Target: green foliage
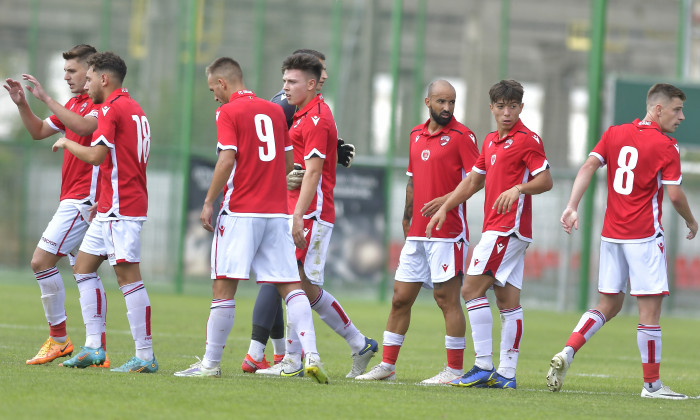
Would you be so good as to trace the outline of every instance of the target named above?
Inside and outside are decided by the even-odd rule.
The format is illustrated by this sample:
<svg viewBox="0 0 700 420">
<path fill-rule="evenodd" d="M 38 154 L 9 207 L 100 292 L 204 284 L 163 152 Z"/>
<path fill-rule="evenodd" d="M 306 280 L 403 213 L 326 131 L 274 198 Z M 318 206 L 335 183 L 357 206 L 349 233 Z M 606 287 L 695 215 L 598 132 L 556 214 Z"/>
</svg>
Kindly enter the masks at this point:
<svg viewBox="0 0 700 420">
<path fill-rule="evenodd" d="M 547 391 L 544 380 L 550 357 L 560 349 L 580 315 L 525 310 L 525 333 L 522 343 L 516 391 L 421 386 L 416 383 L 437 373 L 445 366 L 444 329 L 441 313 L 427 295 L 420 298 L 413 310 L 411 327 L 397 364 L 397 383 L 362 383 L 344 378 L 351 365 L 348 346 L 316 317 L 319 350 L 332 382 L 327 386 L 317 385 L 307 378 L 268 378 L 242 373 L 239 366 L 248 348 L 251 316 L 256 285 L 249 283 L 240 284 L 235 325 L 224 353 L 221 379 L 175 378 L 172 372 L 183 369 L 203 355 L 209 297 L 203 289 L 192 295 L 180 296 L 164 293 L 153 287 L 149 289 L 153 312 L 153 333 L 155 350 L 161 369 L 156 375 L 119 374 L 96 368 L 77 370 L 58 367 L 58 361 L 42 366 L 28 366 L 23 362 L 35 353 L 48 333 L 37 289 L 28 270 L 26 274 L 0 275 L 0 294 L 5 298 L 0 306 L 0 396 L 0 418 L 91 418 L 99 414 L 99 418 L 292 418 L 499 418 L 655 418 L 671 414 L 677 419 L 697 416 L 700 400 L 666 401 L 641 399 L 641 365 L 636 343 L 636 316 L 623 316 L 609 323 L 580 351 L 568 375 L 562 392 L 554 394 Z M 694 395 L 700 394 L 699 362 L 696 349 L 700 346 L 696 320 L 662 318 L 664 341 L 662 378 L 672 389 Z M 124 300 L 114 285 L 109 285 L 108 352 L 114 366 L 122 363 L 133 354 L 133 344 L 125 314 Z M 339 296 L 347 312 L 362 331 L 380 341 L 390 305 L 356 300 L 344 300 Z M 84 337 L 76 287 L 66 278 L 68 330 L 77 350 Z M 473 353 L 469 336 L 465 353 L 465 367 L 471 367 Z M 498 318 L 496 313 L 494 338 L 500 337 Z M 370 366 L 380 361 L 381 355 L 376 356 Z"/>
</svg>

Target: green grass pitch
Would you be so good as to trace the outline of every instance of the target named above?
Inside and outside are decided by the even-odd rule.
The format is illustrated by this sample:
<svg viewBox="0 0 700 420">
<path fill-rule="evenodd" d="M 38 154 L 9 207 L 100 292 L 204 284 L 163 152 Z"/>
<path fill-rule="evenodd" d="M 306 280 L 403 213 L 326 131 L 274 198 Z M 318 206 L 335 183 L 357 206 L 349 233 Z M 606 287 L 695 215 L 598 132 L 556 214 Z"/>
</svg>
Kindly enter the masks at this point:
<svg viewBox="0 0 700 420">
<path fill-rule="evenodd" d="M 37 286 L 29 275 L 25 282 L 0 281 L 0 419 L 29 418 L 86 418 L 116 419 L 135 418 L 274 418 L 279 419 L 314 418 L 537 418 L 695 418 L 700 410 L 700 400 L 670 401 L 641 399 L 641 365 L 636 343 L 636 316 L 621 316 L 608 324 L 580 351 L 567 377 L 562 393 L 549 393 L 544 380 L 550 357 L 559 351 L 580 316 L 525 309 L 525 328 L 517 374 L 518 390 L 469 389 L 421 386 L 416 383 L 439 372 L 445 364 L 444 327 L 440 311 L 427 294 L 420 298 L 413 310 L 411 327 L 397 364 L 397 383 L 362 383 L 344 378 L 351 365 L 349 347 L 315 316 L 319 350 L 330 377 L 330 385 L 318 385 L 308 378 L 268 378 L 242 373 L 240 364 L 247 351 L 255 284 L 240 286 L 235 323 L 222 360 L 222 379 L 176 378 L 172 372 L 186 368 L 204 353 L 205 326 L 210 299 L 204 287 L 197 294 L 175 295 L 151 287 L 150 296 L 153 312 L 153 342 L 160 369 L 156 374 L 121 374 L 95 368 L 81 370 L 58 367 L 58 361 L 42 366 L 27 366 L 24 361 L 33 355 L 48 334 Z M 662 322 L 663 346 L 662 380 L 673 389 L 696 397 L 700 392 L 700 338 L 697 319 L 664 318 Z M 115 367 L 133 355 L 133 343 L 126 318 L 124 301 L 116 286 L 108 282 L 108 352 Z M 390 304 L 344 299 L 339 299 L 359 329 L 380 342 Z M 66 280 L 68 329 L 77 351 L 84 338 L 77 288 Z M 471 368 L 473 350 L 468 336 L 464 367 Z M 500 338 L 498 315 L 494 313 L 496 339 Z M 370 367 L 381 360 L 380 354 L 372 360 Z"/>
</svg>

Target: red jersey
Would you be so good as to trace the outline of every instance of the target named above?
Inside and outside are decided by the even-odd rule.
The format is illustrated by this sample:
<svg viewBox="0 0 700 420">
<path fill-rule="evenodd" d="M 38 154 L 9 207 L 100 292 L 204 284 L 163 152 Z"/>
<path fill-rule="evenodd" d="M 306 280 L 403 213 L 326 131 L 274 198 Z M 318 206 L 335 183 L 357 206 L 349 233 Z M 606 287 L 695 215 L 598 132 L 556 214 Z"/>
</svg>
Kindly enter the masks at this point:
<svg viewBox="0 0 700 420">
<path fill-rule="evenodd" d="M 302 109 L 295 113 L 292 126 L 289 133 L 293 147 L 294 162 L 306 169 L 305 160 L 314 157 L 324 158 L 321 177 L 312 201 L 304 217 L 306 219 L 314 217 L 322 221 L 333 224 L 335 219 L 334 200 L 333 192 L 336 181 L 337 147 L 338 138 L 336 125 L 330 109 L 324 100 L 322 95 L 318 94 L 313 100 Z M 300 189 L 288 191 L 288 199 L 289 211 L 293 212 L 299 197 Z"/>
<path fill-rule="evenodd" d="M 109 148 L 108 154 L 100 166 L 100 192 L 98 200 L 98 217 L 103 220 L 115 219 L 146 220 L 148 204 L 148 198 L 146 178 L 146 168 L 150 150 L 151 132 L 149 123 L 141 107 L 130 97 L 126 87 L 114 90 L 99 107 L 98 129 L 93 133 L 92 146 L 102 144 Z"/>
<path fill-rule="evenodd" d="M 491 231 L 501 236 L 506 236 L 514 233 L 521 239 L 528 242 L 532 242 L 532 208 L 530 195 L 521 194 L 514 209 L 504 214 L 497 214 L 497 210 L 492 208 L 496 200 L 500 194 L 518 184 L 526 183 L 539 173 L 549 168 L 541 138 L 535 133 L 529 130 L 519 119 L 508 134 L 502 138 L 498 137 L 498 131 L 489 133 L 485 138 L 481 153 L 473 169 L 477 172 L 485 175 L 485 195 L 483 232 Z"/>
<path fill-rule="evenodd" d="M 413 177 L 413 207 L 412 220 L 407 239 L 428 240 L 425 235 L 427 224 L 431 218 L 422 216 L 420 209 L 431 200 L 449 193 L 455 189 L 471 170 L 479 154 L 476 137 L 469 128 L 452 118 L 449 123 L 436 133 L 430 134 L 428 128 L 429 121 L 413 128 L 409 137 L 409 162 L 406 174 Z M 457 241 L 461 239 L 468 241 L 469 237 L 466 215 L 466 202 L 461 204 L 448 212 L 442 229 L 434 231 L 430 240 L 441 241 Z"/>
<path fill-rule="evenodd" d="M 271 102 L 258 98 L 249 90 L 242 90 L 232 94 L 228 103 L 221 106 L 216 113 L 218 139 L 217 150 L 234 150 L 236 154 L 234 167 L 224 188 L 224 197 L 221 210 L 240 216 L 265 217 L 288 217 L 287 199 L 285 152 L 291 148 L 286 121 L 282 108 Z"/>
<path fill-rule="evenodd" d="M 94 203 L 96 199 L 96 193 L 98 181 L 99 168 L 82 161 L 70 153 L 63 153 L 62 180 L 60 196 L 60 200 L 68 199 Z M 70 99 L 64 106 L 71 111 L 82 116 L 98 117 L 97 108 L 92 102 L 87 94 L 81 94 Z M 93 135 L 80 136 L 66 127 L 56 116 L 52 115 L 45 121 L 55 130 L 64 133 L 66 138 L 85 146 L 90 146 Z"/>
<path fill-rule="evenodd" d="M 679 150 L 676 140 L 662 132 L 656 123 L 637 119 L 632 123 L 609 127 L 590 155 L 598 158 L 603 165 L 607 164 L 607 178 L 608 186 L 607 203 L 601 239 L 612 242 L 643 242 L 655 238 L 663 229 L 661 224 L 663 193 L 663 184 L 680 185 L 682 179 Z"/>
</svg>

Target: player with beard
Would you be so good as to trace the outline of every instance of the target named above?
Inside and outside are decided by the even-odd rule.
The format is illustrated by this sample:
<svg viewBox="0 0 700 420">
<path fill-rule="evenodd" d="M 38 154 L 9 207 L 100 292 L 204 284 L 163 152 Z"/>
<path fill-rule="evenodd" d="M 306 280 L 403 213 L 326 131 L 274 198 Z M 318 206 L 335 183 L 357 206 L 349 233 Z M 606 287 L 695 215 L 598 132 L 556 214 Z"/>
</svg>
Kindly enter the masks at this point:
<svg viewBox="0 0 700 420">
<path fill-rule="evenodd" d="M 447 213 L 446 228 L 431 238 L 426 236 L 426 225 L 429 219 L 442 204 L 446 198 L 469 173 L 478 155 L 477 141 L 472 131 L 453 117 L 456 93 L 452 85 L 444 80 L 437 80 L 430 84 L 425 103 L 431 115 L 428 121 L 413 128 L 409 137 L 410 145 L 405 209 L 402 223 L 406 241 L 401 253 L 395 279 L 391 310 L 384 333 L 382 362 L 367 373 L 356 377 L 357 380 L 395 380 L 395 366 L 409 326 L 412 307 L 422 287 L 433 289 L 433 295 L 445 318 L 447 366 L 435 376 L 422 381 L 423 384 L 445 384 L 462 376 L 466 322 L 459 300 L 459 291 L 463 276 L 469 236 L 466 218 L 466 206 L 461 204 Z"/>
<path fill-rule="evenodd" d="M 483 234 L 473 253 L 461 292 L 467 308 L 476 359 L 474 367 L 460 378 L 454 380 L 450 384 L 465 387 L 516 388 L 515 374 L 523 330 L 523 311 L 520 304 L 525 252 L 532 239 L 532 211 L 531 196 L 551 190 L 553 183 L 541 138 L 525 126 L 519 117 L 523 107 L 523 87 L 516 80 L 502 80 L 491 87 L 489 94 L 491 111 L 496 121 L 497 130 L 487 135 L 480 154 L 469 176 L 464 179 L 432 218 L 426 228 L 426 236 L 438 235 L 446 229 L 446 212 L 463 203 L 485 186 Z M 501 316 L 500 364 L 496 372 L 492 359 L 493 347 L 492 340 L 493 319 L 486 293 L 492 287 Z"/>
</svg>

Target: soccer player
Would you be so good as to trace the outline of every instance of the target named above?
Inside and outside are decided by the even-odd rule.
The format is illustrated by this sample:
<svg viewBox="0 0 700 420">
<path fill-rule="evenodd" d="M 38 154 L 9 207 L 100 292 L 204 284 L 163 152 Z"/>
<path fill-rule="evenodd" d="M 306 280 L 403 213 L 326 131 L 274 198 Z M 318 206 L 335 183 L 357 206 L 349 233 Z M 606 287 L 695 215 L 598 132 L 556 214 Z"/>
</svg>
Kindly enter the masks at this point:
<svg viewBox="0 0 700 420">
<path fill-rule="evenodd" d="M 241 367 L 244 372 L 253 373 L 259 369 L 269 368 L 270 364 L 265 358 L 265 348 L 269 337 L 273 343 L 274 357 L 273 361 L 275 365 L 282 360 L 286 347 L 284 334 L 285 328 L 280 296 L 274 285 L 262 283 L 253 309 L 251 339 L 248 352 L 243 361 Z M 270 100 L 282 106 L 289 129 L 292 124 L 294 115 L 298 106 L 288 103 L 284 88 Z M 338 164 L 349 167 L 354 157 L 355 149 L 354 145 L 344 143 L 343 139 L 338 139 L 337 151 L 338 155 Z M 316 56 L 323 66 L 321 76 L 315 90 L 320 93 L 323 84 L 328 77 L 325 64 L 326 57 L 323 53 L 309 49 L 294 50 L 294 54 L 305 53 Z M 301 184 L 305 172 L 300 165 L 287 175 L 287 186 L 289 190 L 298 189 Z"/>
<path fill-rule="evenodd" d="M 125 62 L 113 52 L 95 53 L 88 61 L 86 89 L 94 104 L 99 105 L 98 127 L 93 134 L 93 141 L 89 147 L 61 137 L 53 146 L 53 150 L 64 149 L 79 159 L 92 165 L 100 165 L 100 189 L 96 216 L 88 229 L 80 246 L 74 267 L 74 275 L 77 283 L 94 282 L 98 279 L 96 271 L 106 258 L 113 267 L 126 303 L 127 314 L 136 350 L 135 356 L 113 371 L 152 373 L 158 371 L 158 364 L 153 354 L 151 328 L 151 308 L 149 298 L 140 274 L 140 231 L 147 217 L 148 198 L 146 180 L 146 168 L 150 152 L 151 134 L 149 122 L 142 109 L 122 85 L 127 69 Z M 92 364 L 101 365 L 105 359 L 104 349 L 96 343 L 90 343 L 86 333 L 86 344 L 78 354 L 61 365 L 68 367 L 82 368 Z"/>
<path fill-rule="evenodd" d="M 469 238 L 466 216 L 466 205 L 461 204 L 448 212 L 447 219 L 448 227 L 428 239 L 425 234 L 426 225 L 432 215 L 470 171 L 479 154 L 476 138 L 472 131 L 453 117 L 456 95 L 454 87 L 444 79 L 430 83 L 425 101 L 430 114 L 428 121 L 413 128 L 409 136 L 409 149 L 408 180 L 403 225 L 406 241 L 402 250 L 396 275 L 391 309 L 383 337 L 383 361 L 367 373 L 355 378 L 359 380 L 395 380 L 395 365 L 409 327 L 412 306 L 422 287 L 433 289 L 433 297 L 443 313 L 446 331 L 445 342 L 447 357 L 447 366 L 438 374 L 420 383 L 427 384 L 446 384 L 463 375 L 463 362 L 466 322 L 459 298 Z"/>
<path fill-rule="evenodd" d="M 338 138 L 335 123 L 330 109 L 316 89 L 322 74 L 323 65 L 315 55 L 301 53 L 291 55 L 284 60 L 282 67 L 285 94 L 289 103 L 298 107 L 289 135 L 294 147 L 294 162 L 305 170 L 301 187 L 288 191 L 288 207 L 293 210 L 292 225 L 292 234 L 296 248 L 296 257 L 303 288 L 309 298 L 311 305 L 325 323 L 345 339 L 351 349 L 354 364 L 346 377 L 354 377 L 364 372 L 370 358 L 377 352 L 377 342 L 363 335 L 352 322 L 339 303 L 332 295 L 323 289 L 325 260 L 335 217 L 333 194 L 335 183 Z M 260 374 L 289 376 L 301 371 L 301 347 L 294 334 L 287 333 L 286 354 L 281 362 L 271 368 L 255 370 Z"/>
<path fill-rule="evenodd" d="M 234 323 L 235 309 L 235 294 L 239 280 L 248 280 L 251 269 L 255 272 L 257 282 L 274 284 L 281 296 L 285 296 L 290 330 L 296 333 L 306 354 L 304 371 L 320 383 L 329 383 L 318 354 L 310 304 L 302 289 L 294 258 L 294 245 L 289 229 L 289 213 L 286 200 L 285 174 L 293 167 L 292 145 L 289 139 L 282 109 L 271 102 L 257 98 L 253 92 L 246 89 L 240 65 L 231 58 L 223 57 L 216 60 L 206 68 L 208 85 L 218 102 L 223 104 L 217 111 L 218 159 L 200 218 L 204 229 L 214 233 L 211 263 L 213 284 L 213 295 L 207 327 L 206 347 L 204 358 L 183 371 L 176 372 L 174 376 L 191 377 L 221 377 L 220 362 L 226 340 Z M 211 224 L 212 204 L 223 189 L 224 198 L 215 228 Z"/>
<path fill-rule="evenodd" d="M 515 80 L 501 80 L 489 89 L 490 109 L 496 121 L 497 130 L 488 134 L 484 140 L 481 153 L 468 177 L 464 179 L 428 223 L 425 234 L 430 238 L 434 226 L 436 235 L 446 227 L 446 212 L 468 199 L 476 192 L 485 187 L 484 218 L 482 236 L 474 251 L 461 292 L 466 303 L 476 359 L 474 367 L 460 378 L 452 381 L 452 385 L 467 387 L 516 388 L 516 369 L 523 329 L 523 311 L 520 304 L 525 252 L 532 239 L 532 211 L 531 196 L 551 190 L 553 183 L 541 138 L 525 126 L 519 118 L 523 108 L 523 86 Z M 493 287 L 501 318 L 500 364 L 496 372 L 492 358 L 492 312 L 485 292 Z"/>
<path fill-rule="evenodd" d="M 68 255 L 72 266 L 74 259 L 72 253 L 76 250 L 88 228 L 90 208 L 95 204 L 97 185 L 98 168 L 81 161 L 68 152 L 63 157 L 60 202 L 57 210 L 45 230 L 32 256 L 31 265 L 40 288 L 43 307 L 50 329 L 48 338 L 35 356 L 25 362 L 31 365 L 48 363 L 57 358 L 72 355 L 73 345 L 66 332 L 65 289 L 62 277 L 56 265 L 61 257 Z M 23 79 L 33 83 L 26 88 L 38 99 L 45 103 L 54 114 L 43 121 L 33 113 L 27 101 L 21 83 L 7 78 L 5 88 L 18 108 L 23 124 L 35 140 L 41 140 L 59 132 L 64 133 L 67 138 L 85 146 L 90 146 L 92 132 L 97 128 L 97 109 L 86 93 L 85 84 L 88 58 L 98 51 L 90 45 L 80 44 L 63 53 L 64 63 L 64 78 L 74 96 L 63 106 L 46 93 L 38 80 L 32 75 L 24 74 Z M 105 349 L 104 325 L 106 317 L 106 300 L 103 286 L 98 276 L 94 281 L 78 283 L 83 318 L 88 334 L 90 344 L 97 346 L 101 344 Z M 103 367 L 109 367 L 109 360 L 107 356 Z"/>
<path fill-rule="evenodd" d="M 643 120 L 611 127 L 605 132 L 580 169 L 574 182 L 570 198 L 561 218 L 562 227 L 569 234 L 573 228 L 578 229 L 578 205 L 596 170 L 607 164 L 608 193 L 600 248 L 599 281 L 598 287 L 600 299 L 596 306 L 584 313 L 567 341 L 563 350 L 553 356 L 546 379 L 548 388 L 555 392 L 561 389 L 566 374 L 578 350 L 608 321 L 618 314 L 622 307 L 629 279 L 630 295 L 636 297 L 639 311 L 639 323 L 637 329 L 637 342 L 641 357 L 644 382 L 640 397 L 670 399 L 687 399 L 686 395 L 675 392 L 660 381 L 661 343 L 661 328 L 659 324 L 663 297 L 669 294 L 664 234 L 661 221 L 664 186 L 676 211 L 685 220 L 688 230 L 687 239 L 693 239 L 698 231 L 698 224 L 691 211 L 681 185 L 682 179 L 678 146 L 676 140 L 664 133 L 673 133 L 684 119 L 683 106 L 686 97 L 683 91 L 669 84 L 654 84 L 647 93 L 646 114 Z"/>
</svg>

